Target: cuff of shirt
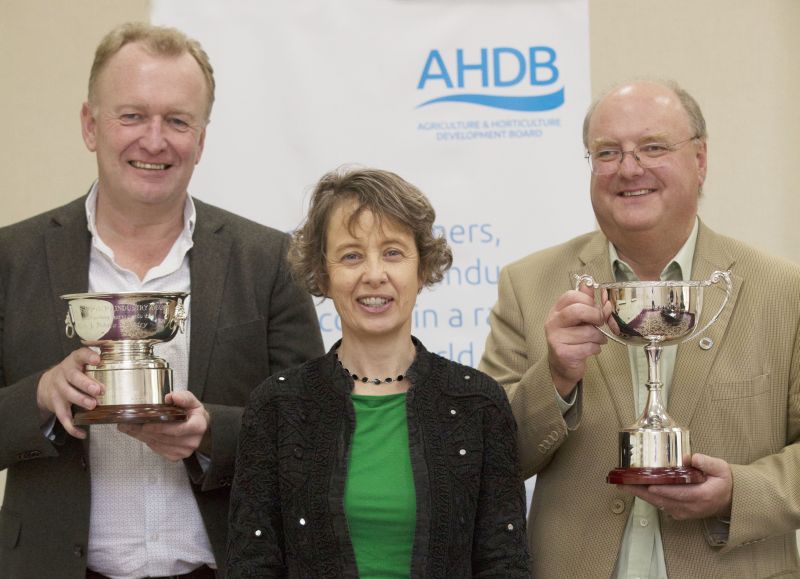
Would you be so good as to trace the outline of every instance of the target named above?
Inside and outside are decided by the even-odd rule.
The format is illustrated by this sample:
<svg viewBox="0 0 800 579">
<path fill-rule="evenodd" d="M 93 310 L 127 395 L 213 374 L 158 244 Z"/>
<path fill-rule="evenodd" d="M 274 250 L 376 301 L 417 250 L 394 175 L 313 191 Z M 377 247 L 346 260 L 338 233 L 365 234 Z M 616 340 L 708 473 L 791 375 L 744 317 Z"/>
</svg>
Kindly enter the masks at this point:
<svg viewBox="0 0 800 579">
<path fill-rule="evenodd" d="M 44 437 L 51 441 L 51 442 L 55 440 L 56 436 L 54 431 L 56 422 L 56 417 L 54 413 L 45 423 L 41 425 L 41 431 Z"/>
<path fill-rule="evenodd" d="M 567 399 L 564 399 L 557 390 L 555 392 L 557 405 L 563 417 L 574 406 L 577 398 L 578 386 L 580 385 L 576 385 L 572 391 Z"/>
<path fill-rule="evenodd" d="M 195 451 L 195 455 L 204 475 L 208 470 L 211 464 L 211 458 L 207 455 L 198 451 Z"/>
</svg>

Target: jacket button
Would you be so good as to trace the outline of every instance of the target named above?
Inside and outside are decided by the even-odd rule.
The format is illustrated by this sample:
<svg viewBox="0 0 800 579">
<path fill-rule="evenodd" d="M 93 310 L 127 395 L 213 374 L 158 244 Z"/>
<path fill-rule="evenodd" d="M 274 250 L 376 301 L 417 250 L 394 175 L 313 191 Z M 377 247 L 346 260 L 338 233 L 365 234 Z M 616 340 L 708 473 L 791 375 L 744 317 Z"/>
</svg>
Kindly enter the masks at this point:
<svg viewBox="0 0 800 579">
<path fill-rule="evenodd" d="M 615 499 L 612 503 L 612 507 L 611 509 L 614 514 L 620 514 L 624 512 L 625 508 L 625 502 L 621 499 Z"/>
<path fill-rule="evenodd" d="M 302 448 L 296 447 L 293 451 L 294 456 L 299 459 L 302 458 L 303 454 Z"/>
<path fill-rule="evenodd" d="M 79 558 L 83 556 L 83 547 L 79 545 L 74 545 L 73 547 L 73 551 L 72 551 L 74 556 Z"/>
</svg>

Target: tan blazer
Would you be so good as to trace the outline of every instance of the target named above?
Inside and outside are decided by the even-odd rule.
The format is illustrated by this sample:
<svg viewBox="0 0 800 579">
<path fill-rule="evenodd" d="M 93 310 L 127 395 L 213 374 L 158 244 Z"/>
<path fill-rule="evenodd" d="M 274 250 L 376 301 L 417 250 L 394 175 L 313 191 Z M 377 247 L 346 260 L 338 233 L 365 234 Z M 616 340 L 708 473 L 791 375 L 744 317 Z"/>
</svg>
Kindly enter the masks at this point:
<svg viewBox="0 0 800 579">
<path fill-rule="evenodd" d="M 661 528 L 669 579 L 800 576 L 794 529 L 800 527 L 800 361 L 798 346 L 800 323 L 800 267 L 768 256 L 732 239 L 714 233 L 700 223 L 691 279 L 708 279 L 712 271 L 731 269 L 734 287 L 732 299 L 716 323 L 701 335 L 714 341 L 711 349 L 700 349 L 698 338 L 679 347 L 667 409 L 677 422 L 691 431 L 692 450 L 725 459 L 733 465 L 733 502 L 730 529 L 716 520 L 676 521 L 662 515 Z M 617 464 L 617 431 L 634 423 L 634 400 L 627 352 L 624 346 L 610 342 L 589 363 L 574 407 L 563 418 L 556 404 L 556 393 L 549 374 L 544 327 L 546 315 L 560 295 L 572 287 L 572 273 L 589 273 L 599 281 L 612 280 L 607 239 L 598 231 L 534 254 L 504 268 L 499 281 L 499 299 L 491 315 L 491 331 L 480 368 L 493 377 L 507 390 L 518 425 L 522 469 L 526 477 L 538 475 L 527 529 L 534 576 L 538 578 L 609 577 L 612 573 L 633 499 L 605 482 L 607 472 Z M 725 294 L 720 285 L 706 289 L 701 320 L 707 320 L 718 308 Z"/>
</svg>

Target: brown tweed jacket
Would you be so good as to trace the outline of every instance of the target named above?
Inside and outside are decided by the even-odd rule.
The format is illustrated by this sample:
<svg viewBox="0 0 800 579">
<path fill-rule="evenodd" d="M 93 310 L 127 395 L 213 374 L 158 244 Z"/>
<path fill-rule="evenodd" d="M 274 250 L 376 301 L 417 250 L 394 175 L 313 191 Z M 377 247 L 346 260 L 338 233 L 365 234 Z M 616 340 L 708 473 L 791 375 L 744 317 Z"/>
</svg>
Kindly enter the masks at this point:
<svg viewBox="0 0 800 579">
<path fill-rule="evenodd" d="M 800 323 L 800 267 L 765 255 L 735 240 L 714 233 L 701 223 L 691 278 L 707 279 L 713 271 L 731 269 L 734 287 L 731 301 L 716 323 L 702 334 L 714 341 L 710 350 L 700 349 L 697 339 L 679 346 L 667 410 L 675 420 L 691 430 L 692 450 L 728 460 L 733 470 L 733 501 L 730 527 L 714 520 L 677 521 L 661 516 L 661 529 L 669 579 L 800 577 L 795 529 L 800 528 L 800 358 L 798 347 Z M 598 231 L 529 256 L 504 268 L 499 284 L 499 299 L 490 318 L 492 328 L 480 368 L 506 388 L 517 421 L 523 475 L 538 475 L 527 531 L 534 575 L 538 578 L 607 577 L 611 576 L 633 499 L 605 482 L 606 473 L 617 464 L 617 432 L 635 421 L 633 392 L 626 350 L 620 344 L 608 343 L 599 355 L 590 359 L 576 404 L 564 418 L 559 411 L 548 367 L 544 325 L 546 314 L 562 293 L 572 287 L 571 273 L 588 273 L 600 281 L 612 279 L 606 238 Z M 705 290 L 702 321 L 715 314 L 725 294 L 720 286 Z"/>
</svg>

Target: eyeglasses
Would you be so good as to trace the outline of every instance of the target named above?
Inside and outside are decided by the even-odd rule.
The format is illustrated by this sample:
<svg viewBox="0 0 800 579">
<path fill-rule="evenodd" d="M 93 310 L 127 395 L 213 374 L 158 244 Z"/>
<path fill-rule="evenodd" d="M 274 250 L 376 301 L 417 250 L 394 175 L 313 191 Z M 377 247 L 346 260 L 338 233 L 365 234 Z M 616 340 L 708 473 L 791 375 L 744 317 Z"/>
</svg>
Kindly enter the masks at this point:
<svg viewBox="0 0 800 579">
<path fill-rule="evenodd" d="M 639 145 L 632 149 L 627 151 L 616 148 L 604 148 L 594 152 L 588 152 L 585 156 L 589 163 L 592 173 L 596 175 L 608 175 L 616 172 L 622 164 L 625 155 L 630 153 L 639 165 L 643 168 L 655 168 L 665 164 L 669 154 L 675 151 L 685 144 L 700 137 L 696 135 L 685 140 L 670 144 L 655 142 L 650 142 Z"/>
</svg>

